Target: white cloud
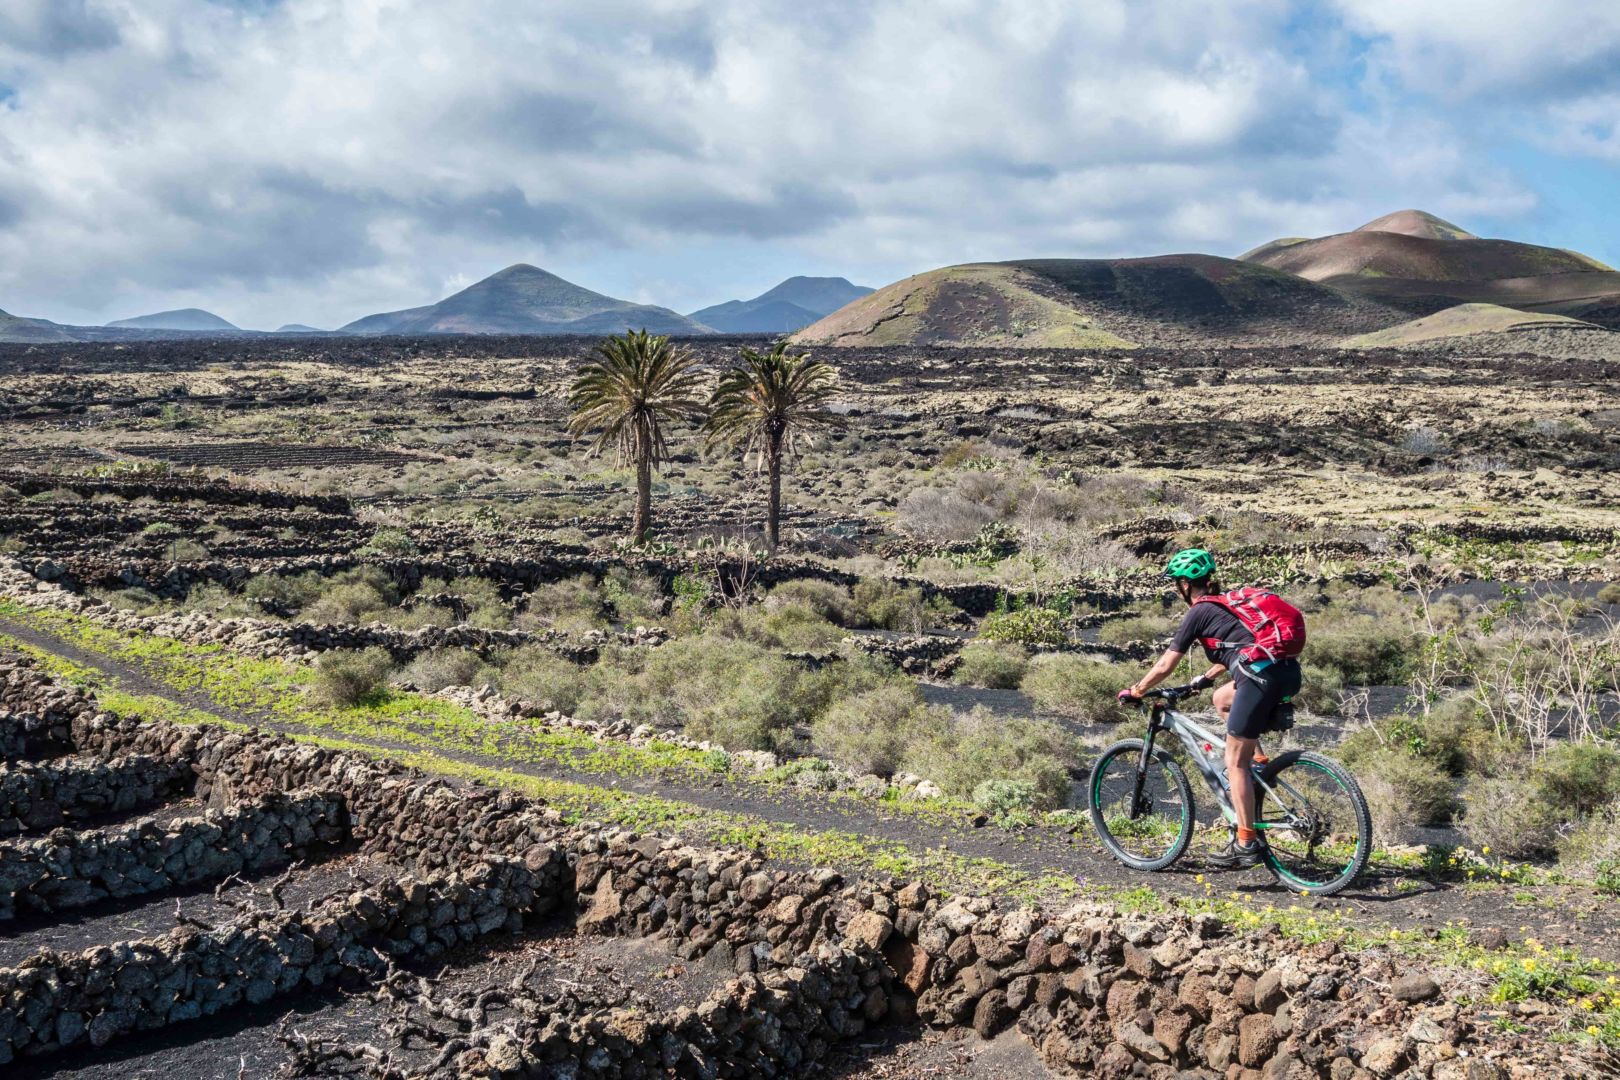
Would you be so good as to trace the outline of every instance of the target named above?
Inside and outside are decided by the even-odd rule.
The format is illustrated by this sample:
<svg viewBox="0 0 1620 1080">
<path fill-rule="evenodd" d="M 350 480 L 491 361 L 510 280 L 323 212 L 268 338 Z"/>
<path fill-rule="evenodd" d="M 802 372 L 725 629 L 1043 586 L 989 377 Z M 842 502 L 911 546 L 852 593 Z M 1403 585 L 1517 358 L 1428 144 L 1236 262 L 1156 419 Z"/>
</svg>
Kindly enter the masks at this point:
<svg viewBox="0 0 1620 1080">
<path fill-rule="evenodd" d="M 424 303 L 518 258 L 582 272 L 588 286 L 689 308 L 773 283 L 765 273 L 840 272 L 875 283 L 944 262 L 1032 255 L 1135 254 L 1196 246 L 1229 254 L 1280 231 L 1334 231 L 1404 204 L 1511 214 L 1533 198 L 1501 172 L 1481 168 L 1469 142 L 1433 115 L 1392 106 L 1363 117 L 1346 110 L 1343 81 L 1307 67 L 1286 0 L 1173 0 L 1148 6 L 1117 0 L 850 0 L 812 4 L 782 0 L 617 0 L 446 4 L 438 0 L 294 0 L 238 6 L 207 0 L 11 0 L 0 13 L 0 82 L 17 92 L 0 106 L 0 308 L 94 321 L 183 304 L 206 306 L 246 325 L 335 324 L 374 310 Z M 1365 2 L 1347 17 L 1382 41 L 1392 70 L 1472 43 L 1416 37 L 1395 7 Z"/>
</svg>

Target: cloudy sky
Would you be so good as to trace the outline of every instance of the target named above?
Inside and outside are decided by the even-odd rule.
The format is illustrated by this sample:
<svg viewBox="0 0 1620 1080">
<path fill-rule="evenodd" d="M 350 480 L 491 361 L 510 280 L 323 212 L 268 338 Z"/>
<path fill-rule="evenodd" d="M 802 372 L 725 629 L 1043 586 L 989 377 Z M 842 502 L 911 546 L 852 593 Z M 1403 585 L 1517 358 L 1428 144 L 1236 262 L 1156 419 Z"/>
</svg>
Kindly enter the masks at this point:
<svg viewBox="0 0 1620 1080">
<path fill-rule="evenodd" d="M 1339 232 L 1393 209 L 1417 205 L 1481 233 L 1573 247 L 1620 266 L 1620 4 L 1573 0 L 1234 0 L 1085 0 L 587 0 L 0 0 L 0 309 L 86 324 L 172 307 L 204 306 L 243 326 L 336 325 L 371 312 L 430 302 L 511 262 L 530 261 L 601 292 L 685 310 L 761 291 L 789 273 L 838 274 L 872 286 L 950 262 L 1026 257 L 1127 255 L 1199 250 L 1233 255 L 1275 236 Z"/>
</svg>

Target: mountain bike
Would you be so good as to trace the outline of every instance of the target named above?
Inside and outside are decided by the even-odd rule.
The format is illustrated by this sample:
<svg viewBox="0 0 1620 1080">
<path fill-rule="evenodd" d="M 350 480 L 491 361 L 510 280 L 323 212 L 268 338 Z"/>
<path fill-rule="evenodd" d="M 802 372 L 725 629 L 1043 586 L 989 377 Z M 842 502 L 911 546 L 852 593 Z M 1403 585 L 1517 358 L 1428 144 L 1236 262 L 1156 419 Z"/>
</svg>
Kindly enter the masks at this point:
<svg viewBox="0 0 1620 1080">
<path fill-rule="evenodd" d="M 1143 871 L 1162 871 L 1186 854 L 1195 830 L 1195 806 L 1186 772 L 1170 751 L 1154 743 L 1159 732 L 1170 732 L 1179 739 L 1186 757 L 1206 781 L 1228 826 L 1237 825 L 1224 764 L 1224 737 L 1205 729 L 1173 706 L 1198 691 L 1186 686 L 1153 690 L 1142 696 L 1141 708 L 1149 720 L 1145 738 L 1121 740 L 1106 749 L 1094 765 L 1088 783 L 1088 805 L 1093 824 L 1110 853 L 1128 867 Z M 1254 825 L 1264 841 L 1263 863 L 1285 887 L 1309 895 L 1332 895 L 1346 888 L 1365 870 L 1373 847 L 1369 806 L 1352 775 L 1336 762 L 1311 751 L 1295 750 L 1253 767 L 1257 806 Z"/>
</svg>

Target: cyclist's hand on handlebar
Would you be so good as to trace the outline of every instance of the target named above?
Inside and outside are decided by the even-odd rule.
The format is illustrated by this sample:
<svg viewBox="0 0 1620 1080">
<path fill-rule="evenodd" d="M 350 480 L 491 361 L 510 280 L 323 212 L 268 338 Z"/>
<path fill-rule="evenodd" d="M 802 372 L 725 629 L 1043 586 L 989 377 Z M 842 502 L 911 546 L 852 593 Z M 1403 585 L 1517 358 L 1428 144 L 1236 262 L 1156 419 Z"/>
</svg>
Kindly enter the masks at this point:
<svg viewBox="0 0 1620 1080">
<path fill-rule="evenodd" d="M 1134 693 L 1132 688 L 1127 688 L 1119 692 L 1116 698 L 1117 702 L 1122 705 L 1132 705 L 1139 704 L 1142 699 Z"/>
<path fill-rule="evenodd" d="M 1185 688 L 1195 693 L 1208 689 L 1215 685 L 1215 680 L 1204 675 L 1200 675 L 1192 680 Z"/>
</svg>

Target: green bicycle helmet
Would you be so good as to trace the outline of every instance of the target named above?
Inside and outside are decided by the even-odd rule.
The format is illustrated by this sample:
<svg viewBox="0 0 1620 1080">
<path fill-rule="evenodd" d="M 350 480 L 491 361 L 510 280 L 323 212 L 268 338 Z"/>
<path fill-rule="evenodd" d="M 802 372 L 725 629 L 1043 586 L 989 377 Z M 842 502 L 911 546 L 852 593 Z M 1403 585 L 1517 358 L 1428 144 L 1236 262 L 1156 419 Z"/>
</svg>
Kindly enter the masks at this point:
<svg viewBox="0 0 1620 1080">
<path fill-rule="evenodd" d="M 1207 551 L 1200 548 L 1188 548 L 1175 553 L 1168 562 L 1165 572 L 1168 577 L 1197 581 L 1205 579 L 1214 574 L 1216 567 L 1214 557 Z"/>
</svg>

